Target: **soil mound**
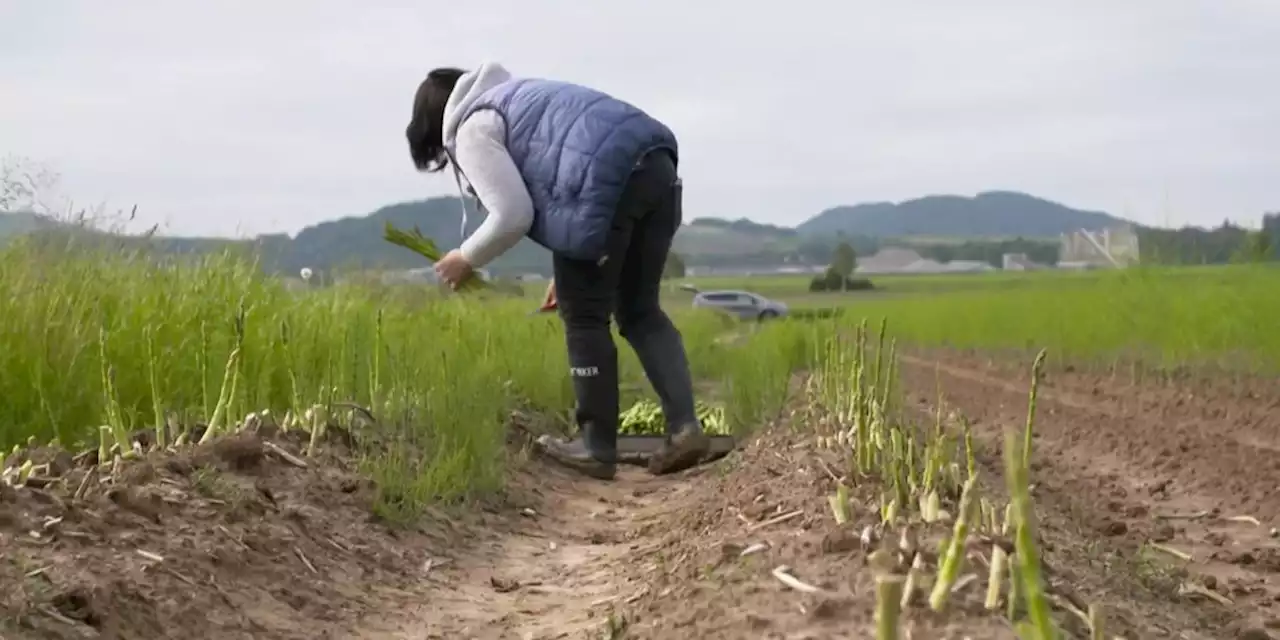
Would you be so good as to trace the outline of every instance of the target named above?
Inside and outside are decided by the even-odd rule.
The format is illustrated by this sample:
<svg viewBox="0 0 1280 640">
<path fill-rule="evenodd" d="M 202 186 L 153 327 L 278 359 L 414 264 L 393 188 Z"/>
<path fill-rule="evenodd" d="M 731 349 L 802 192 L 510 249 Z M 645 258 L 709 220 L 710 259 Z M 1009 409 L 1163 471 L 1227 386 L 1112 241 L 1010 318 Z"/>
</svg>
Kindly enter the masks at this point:
<svg viewBox="0 0 1280 640">
<path fill-rule="evenodd" d="M 349 637 L 363 616 L 385 610 L 396 589 L 417 586 L 430 547 L 442 544 L 447 535 L 401 532 L 371 521 L 372 485 L 360 476 L 351 457 L 339 447 L 305 460 L 300 457 L 303 434 L 285 433 L 273 438 L 249 430 L 206 446 L 189 447 L 176 453 L 160 451 L 108 465 L 96 466 L 96 452 L 74 457 L 64 451 L 37 449 L 24 452 L 38 471 L 21 486 L 0 485 L 0 605 L 0 638 L 210 638 L 303 639 Z"/>
</svg>

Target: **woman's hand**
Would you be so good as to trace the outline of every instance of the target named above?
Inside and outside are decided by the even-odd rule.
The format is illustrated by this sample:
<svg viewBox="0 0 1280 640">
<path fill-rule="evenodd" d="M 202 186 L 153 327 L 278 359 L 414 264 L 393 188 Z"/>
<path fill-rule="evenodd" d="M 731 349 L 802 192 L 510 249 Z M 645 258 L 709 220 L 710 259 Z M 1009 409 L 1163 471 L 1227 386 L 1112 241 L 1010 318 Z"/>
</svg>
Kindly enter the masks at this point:
<svg viewBox="0 0 1280 640">
<path fill-rule="evenodd" d="M 434 265 L 435 272 L 439 278 L 453 289 L 457 290 L 461 284 L 474 274 L 471 265 L 458 249 L 450 251 Z"/>
<path fill-rule="evenodd" d="M 539 309 L 541 311 L 549 311 L 557 308 L 558 304 L 556 293 L 556 289 L 554 279 L 549 284 L 542 305 Z"/>
</svg>

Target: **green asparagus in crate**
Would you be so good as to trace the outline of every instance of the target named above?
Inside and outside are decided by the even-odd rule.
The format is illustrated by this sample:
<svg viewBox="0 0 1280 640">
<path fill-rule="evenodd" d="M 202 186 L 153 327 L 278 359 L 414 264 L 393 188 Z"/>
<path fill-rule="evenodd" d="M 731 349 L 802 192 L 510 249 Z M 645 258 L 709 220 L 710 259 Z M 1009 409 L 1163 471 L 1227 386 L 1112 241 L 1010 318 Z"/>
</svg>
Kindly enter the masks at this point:
<svg viewBox="0 0 1280 640">
<path fill-rule="evenodd" d="M 665 420 L 660 406 L 652 400 L 641 400 L 620 414 L 620 433 L 624 435 L 660 435 L 665 433 Z M 713 435 L 728 435 L 729 431 L 723 407 L 713 406 L 698 400 L 696 408 L 697 415 L 706 433 Z"/>
</svg>

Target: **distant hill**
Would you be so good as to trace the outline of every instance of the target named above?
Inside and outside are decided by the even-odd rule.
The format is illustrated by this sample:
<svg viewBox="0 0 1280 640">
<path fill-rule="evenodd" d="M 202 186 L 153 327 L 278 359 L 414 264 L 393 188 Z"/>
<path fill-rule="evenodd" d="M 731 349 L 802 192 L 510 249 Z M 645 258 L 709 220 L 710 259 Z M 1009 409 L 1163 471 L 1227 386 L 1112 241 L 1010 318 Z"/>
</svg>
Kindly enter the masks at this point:
<svg viewBox="0 0 1280 640">
<path fill-rule="evenodd" d="M 689 226 L 702 227 L 712 229 L 720 229 L 757 237 L 794 237 L 798 234 L 794 228 L 758 223 L 745 218 L 733 220 L 711 217 L 699 217 L 689 222 Z"/>
<path fill-rule="evenodd" d="M 482 223 L 484 216 L 472 205 L 464 236 L 462 229 L 462 212 L 459 200 L 451 196 L 385 206 L 365 216 L 344 218 L 305 228 L 292 239 L 286 258 L 278 261 L 282 271 L 293 272 L 305 266 L 317 267 L 326 265 L 365 268 L 415 268 L 425 266 L 424 259 L 402 248 L 391 245 L 381 238 L 387 221 L 398 227 L 408 229 L 416 226 L 443 250 L 455 248 Z M 490 267 L 496 271 L 519 272 L 550 272 L 551 254 L 526 238 Z"/>
<path fill-rule="evenodd" d="M 1083 228 L 1093 230 L 1115 225 L 1132 223 L 1106 213 L 1080 210 L 1022 193 L 1007 191 L 989 191 L 970 197 L 950 195 L 932 195 L 895 204 L 885 202 L 836 207 L 823 211 L 798 226 L 797 231 L 803 236 L 833 235 L 839 233 L 885 238 L 919 236 L 965 238 L 999 237 L 1004 238 L 1015 237 L 1034 238 L 1051 237 Z"/>
<path fill-rule="evenodd" d="M 758 223 L 745 219 L 732 221 L 716 218 L 698 218 L 681 227 L 674 241 L 674 250 L 683 255 L 732 255 L 765 251 L 783 252 L 794 249 L 800 243 L 796 229 Z"/>
<path fill-rule="evenodd" d="M 1083 228 L 1095 230 L 1127 221 L 1104 213 L 1079 210 L 1017 192 L 991 191 L 972 197 L 936 195 L 898 203 L 877 203 L 831 208 L 793 228 L 757 223 L 746 219 L 696 218 L 681 227 L 673 243 L 674 250 L 692 267 L 774 267 L 782 265 L 826 265 L 837 242 L 848 241 L 861 256 L 887 246 L 912 248 L 935 260 L 983 260 L 998 266 L 1003 252 L 1030 253 L 1043 263 L 1056 262 L 1058 234 Z M 458 198 L 442 197 L 385 206 L 363 216 L 352 216 L 307 227 L 294 236 L 271 234 L 248 239 L 161 237 L 123 237 L 82 230 L 75 233 L 126 246 L 144 246 L 161 253 L 194 253 L 237 248 L 256 252 L 267 272 L 295 274 L 304 266 L 319 271 L 345 268 L 406 269 L 426 266 L 423 258 L 381 239 L 387 221 L 401 228 L 417 227 L 446 251 L 459 245 L 463 236 Z M 1166 230 L 1138 227 L 1144 255 L 1171 262 L 1212 262 L 1233 251 L 1242 233 L 1237 230 Z M 526 273 L 551 274 L 551 254 L 527 239 L 489 266 L 493 273 L 511 275 Z M 70 228 L 33 214 L 0 214 L 0 237 L 32 233 L 53 238 Z M 474 207 L 465 234 L 473 233 L 484 218 Z"/>
<path fill-rule="evenodd" d="M 292 237 L 284 234 L 269 234 L 247 239 L 158 236 L 154 237 L 120 236 L 60 225 L 46 226 L 26 230 L 36 232 L 37 237 L 55 239 L 65 233 L 75 233 L 85 239 L 125 246 L 144 246 L 162 253 L 187 253 L 239 249 L 255 252 L 268 272 L 295 274 L 304 267 L 320 270 L 345 269 L 406 269 L 426 266 L 426 260 L 414 253 L 386 242 L 381 236 L 387 221 L 405 230 L 416 226 L 444 251 L 459 246 L 463 237 L 461 211 L 457 198 L 443 197 L 386 206 L 364 216 L 354 216 L 326 222 L 305 228 Z M 522 240 L 518 245 L 498 260 L 491 268 L 509 273 L 532 272 L 550 273 L 550 253 L 529 240 Z M 473 208 L 467 222 L 466 235 L 473 234 L 485 217 Z"/>
<path fill-rule="evenodd" d="M 57 226 L 55 222 L 43 216 L 37 214 L 25 212 L 0 212 L 0 238 L 19 235 L 50 228 Z"/>
</svg>

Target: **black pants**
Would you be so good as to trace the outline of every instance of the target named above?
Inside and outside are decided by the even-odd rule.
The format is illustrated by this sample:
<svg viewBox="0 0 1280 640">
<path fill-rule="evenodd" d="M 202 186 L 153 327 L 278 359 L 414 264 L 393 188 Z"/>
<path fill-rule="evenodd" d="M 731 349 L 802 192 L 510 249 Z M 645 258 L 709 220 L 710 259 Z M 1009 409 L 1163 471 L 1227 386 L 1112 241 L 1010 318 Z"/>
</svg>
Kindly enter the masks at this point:
<svg viewBox="0 0 1280 640">
<path fill-rule="evenodd" d="M 680 333 L 660 307 L 661 278 L 675 233 L 682 221 L 681 191 L 674 162 L 666 151 L 654 151 L 644 158 L 628 181 L 614 219 L 607 258 L 602 264 L 556 257 L 554 266 L 559 312 L 565 326 L 569 362 L 577 403 L 576 417 L 586 447 L 598 460 L 613 461 L 616 455 L 619 407 L 618 357 L 610 329 L 610 316 L 615 316 L 619 332 L 636 352 L 648 379 L 658 394 L 670 434 L 697 423 L 691 376 L 687 356 Z"/>
</svg>

